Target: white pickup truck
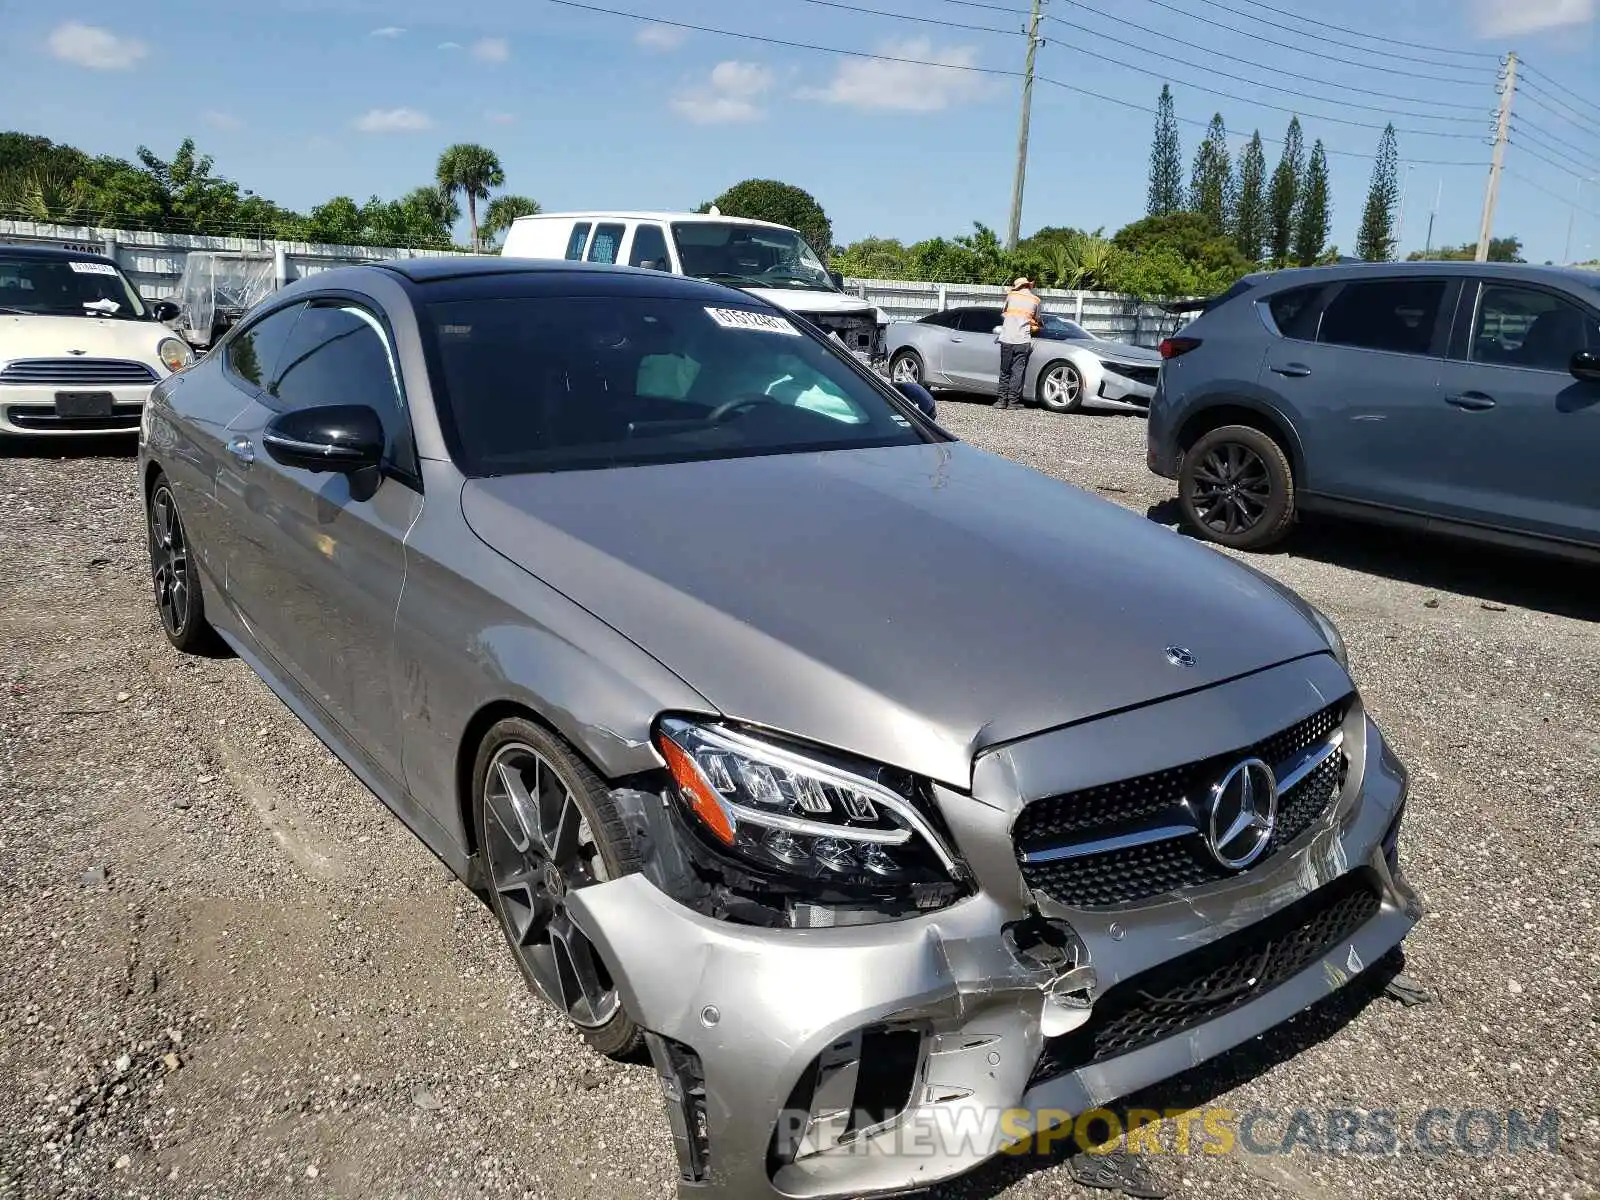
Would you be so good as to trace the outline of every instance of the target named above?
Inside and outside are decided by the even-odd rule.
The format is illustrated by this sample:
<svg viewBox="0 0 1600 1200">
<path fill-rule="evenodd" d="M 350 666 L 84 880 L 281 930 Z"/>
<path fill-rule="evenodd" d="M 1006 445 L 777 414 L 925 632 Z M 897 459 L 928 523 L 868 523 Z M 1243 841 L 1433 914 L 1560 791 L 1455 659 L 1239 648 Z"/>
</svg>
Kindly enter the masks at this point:
<svg viewBox="0 0 1600 1200">
<path fill-rule="evenodd" d="M 723 216 L 714 208 L 707 214 L 593 211 L 519 217 L 508 232 L 501 254 L 513 257 L 618 264 L 689 275 L 737 287 L 789 311 L 834 334 L 849 351 L 869 364 L 882 359 L 886 318 L 877 308 L 843 290 L 840 278 L 829 271 L 802 235 L 792 228 L 766 222 Z"/>
</svg>

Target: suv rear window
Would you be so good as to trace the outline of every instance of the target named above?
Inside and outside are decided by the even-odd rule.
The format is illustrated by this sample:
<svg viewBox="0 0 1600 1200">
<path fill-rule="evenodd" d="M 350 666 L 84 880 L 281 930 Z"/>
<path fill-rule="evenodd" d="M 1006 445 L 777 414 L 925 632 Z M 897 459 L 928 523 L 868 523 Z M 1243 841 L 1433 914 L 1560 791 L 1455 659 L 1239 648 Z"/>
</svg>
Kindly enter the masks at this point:
<svg viewBox="0 0 1600 1200">
<path fill-rule="evenodd" d="M 1312 318 L 1315 308 L 1315 303 L 1323 289 L 1323 285 L 1317 284 L 1290 289 L 1270 297 L 1264 302 L 1279 333 L 1284 337 L 1302 340 L 1314 340 L 1316 331 Z"/>
<path fill-rule="evenodd" d="M 1429 354 L 1446 288 L 1445 280 L 1412 280 L 1406 279 L 1347 284 L 1330 303 L 1322 319 L 1318 342 L 1382 351 L 1423 355 Z"/>
</svg>

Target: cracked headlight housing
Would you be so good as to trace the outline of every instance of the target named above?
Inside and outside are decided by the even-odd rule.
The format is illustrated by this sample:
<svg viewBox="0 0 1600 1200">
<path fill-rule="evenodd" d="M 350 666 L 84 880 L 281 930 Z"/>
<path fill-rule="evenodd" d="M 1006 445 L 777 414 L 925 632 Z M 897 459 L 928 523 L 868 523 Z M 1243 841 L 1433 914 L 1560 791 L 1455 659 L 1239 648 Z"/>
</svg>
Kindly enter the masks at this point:
<svg viewBox="0 0 1600 1200">
<path fill-rule="evenodd" d="M 962 868 L 917 799 L 923 785 L 914 776 L 888 768 L 759 738 L 719 725 L 664 718 L 659 724 L 655 741 L 667 764 L 682 805 L 712 842 L 758 870 L 815 883 L 873 890 L 955 882 L 964 876 Z"/>
</svg>

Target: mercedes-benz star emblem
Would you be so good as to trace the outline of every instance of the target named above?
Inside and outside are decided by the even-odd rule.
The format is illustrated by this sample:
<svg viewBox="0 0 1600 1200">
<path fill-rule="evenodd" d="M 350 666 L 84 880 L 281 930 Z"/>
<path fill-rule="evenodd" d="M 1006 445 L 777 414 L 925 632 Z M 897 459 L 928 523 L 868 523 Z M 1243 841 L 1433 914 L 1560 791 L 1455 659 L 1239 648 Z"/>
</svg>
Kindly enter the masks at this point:
<svg viewBox="0 0 1600 1200">
<path fill-rule="evenodd" d="M 1169 662 L 1176 667 L 1191 668 L 1197 665 L 1197 659 L 1189 649 L 1181 646 L 1173 645 L 1165 648 L 1165 654 Z"/>
<path fill-rule="evenodd" d="M 1265 853 L 1275 827 L 1278 796 L 1276 777 L 1272 768 L 1260 758 L 1251 758 L 1234 765 L 1211 790 L 1209 820 L 1205 835 L 1206 846 L 1219 863 L 1232 870 L 1243 870 L 1255 862 Z"/>
</svg>

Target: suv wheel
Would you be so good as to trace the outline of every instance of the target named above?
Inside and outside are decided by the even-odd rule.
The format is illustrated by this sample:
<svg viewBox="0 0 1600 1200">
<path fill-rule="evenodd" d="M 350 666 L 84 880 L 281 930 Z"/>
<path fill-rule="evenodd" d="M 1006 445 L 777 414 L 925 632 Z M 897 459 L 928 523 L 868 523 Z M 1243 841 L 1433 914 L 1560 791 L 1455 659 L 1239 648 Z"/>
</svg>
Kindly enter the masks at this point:
<svg viewBox="0 0 1600 1200">
<path fill-rule="evenodd" d="M 919 355 L 912 350 L 902 350 L 895 355 L 889 365 L 889 379 L 895 384 L 904 383 L 921 384 L 923 380 L 923 365 Z"/>
<path fill-rule="evenodd" d="M 1274 437 L 1252 426 L 1225 426 L 1207 433 L 1185 453 L 1179 475 L 1179 500 L 1185 522 L 1196 534 L 1228 547 L 1248 551 L 1262 550 L 1282 540 L 1293 523 L 1295 514 L 1294 480 L 1287 456 Z"/>
<path fill-rule="evenodd" d="M 597 950 L 572 919 L 565 900 L 571 891 L 640 870 L 638 857 L 604 782 L 564 744 L 527 719 L 509 718 L 494 725 L 479 748 L 474 771 L 475 816 L 492 905 L 514 957 L 528 984 L 574 1024 L 591 1047 L 610 1057 L 626 1057 L 636 1050 L 643 1037 L 621 1004 L 617 989 Z"/>
</svg>

